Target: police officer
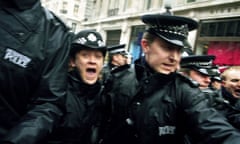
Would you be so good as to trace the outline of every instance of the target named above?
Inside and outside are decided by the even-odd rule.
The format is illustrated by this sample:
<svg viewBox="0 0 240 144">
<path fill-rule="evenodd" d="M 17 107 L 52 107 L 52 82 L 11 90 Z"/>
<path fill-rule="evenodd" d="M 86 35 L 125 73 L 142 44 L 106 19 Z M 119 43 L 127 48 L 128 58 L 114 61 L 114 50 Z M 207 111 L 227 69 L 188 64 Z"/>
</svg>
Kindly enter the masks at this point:
<svg viewBox="0 0 240 144">
<path fill-rule="evenodd" d="M 120 45 L 115 45 L 108 48 L 109 60 L 109 67 L 112 71 L 113 70 L 120 66 L 127 64 L 127 56 L 126 58 L 127 53 L 125 49 L 125 46 L 127 45 L 123 44 L 118 44 Z"/>
<path fill-rule="evenodd" d="M 208 99 L 209 103 L 210 107 L 211 106 L 215 105 L 215 100 L 219 98 L 220 96 L 216 90 L 217 89 L 215 89 L 211 87 L 212 77 L 216 75 L 215 70 L 215 66 L 213 65 L 213 61 L 215 58 L 215 56 L 213 55 L 193 55 L 193 53 L 188 53 L 191 55 L 187 55 L 183 53 L 182 52 L 181 67 L 180 72 L 184 75 L 191 79 L 193 83 L 195 83 L 200 88 L 202 92 L 206 93 L 206 98 Z"/>
<path fill-rule="evenodd" d="M 64 108 L 64 104 L 66 93 L 67 63 L 69 50 L 72 37 L 67 28 L 53 13 L 42 7 L 39 0 L 7 0 L 9 1 L 0 0 L 0 36 L 0 94 L 0 143 L 29 144 L 35 144 L 44 138 L 52 129 L 60 119 L 63 114 Z"/>
<path fill-rule="evenodd" d="M 211 78 L 210 88 L 214 90 L 218 90 L 221 89 L 222 82 L 220 74 L 221 74 L 220 69 L 219 71 L 219 66 L 215 65 L 214 65 L 211 70 L 212 75 Z"/>
<path fill-rule="evenodd" d="M 124 71 L 130 67 L 130 64 L 128 62 L 128 53 L 125 48 L 126 45 L 124 44 L 118 44 L 120 45 L 116 45 L 108 47 L 107 51 L 108 51 L 109 58 L 108 59 L 108 65 L 104 66 L 102 74 L 102 78 L 105 84 L 107 81 L 111 81 L 113 75 L 117 75 L 121 73 L 125 73 Z M 109 82 L 108 83 L 109 85 Z"/>
<path fill-rule="evenodd" d="M 130 67 L 128 73 L 113 81 L 112 88 L 110 92 L 112 105 L 112 117 L 108 136 L 103 139 L 103 143 L 112 143 L 116 144 L 121 143 L 135 143 L 148 144 L 167 143 L 169 144 L 184 143 L 184 137 L 187 133 L 196 142 L 209 143 L 213 144 L 226 143 L 236 144 L 239 143 L 239 132 L 234 129 L 217 111 L 209 107 L 204 97 L 204 93 L 188 79 L 176 72 L 180 62 L 181 56 L 181 48 L 184 46 L 183 41 L 187 38 L 189 30 L 194 30 L 197 26 L 197 22 L 188 18 L 178 16 L 155 14 L 142 16 L 142 20 L 149 28 L 145 31 L 141 40 L 141 44 L 144 55 L 143 59 L 140 64 L 136 63 L 134 67 Z"/>
<path fill-rule="evenodd" d="M 191 55 L 187 56 L 183 56 L 181 60 L 181 72 L 193 80 L 199 83 L 199 88 L 203 90 L 205 90 L 209 88 L 211 81 L 211 77 L 215 74 L 212 72 L 213 64 L 214 63 L 212 63 L 215 58 L 215 56 L 211 55 Z"/>
<path fill-rule="evenodd" d="M 72 44 L 70 55 L 70 66 L 72 67 L 68 74 L 68 93 L 66 103 L 66 113 L 62 119 L 60 126 L 56 129 L 54 131 L 48 140 L 48 144 L 81 144 L 79 143 L 88 144 L 92 144 L 97 142 L 98 131 L 101 119 L 101 106 L 101 95 L 103 88 L 99 80 L 99 76 L 101 72 L 103 65 L 104 59 L 106 52 L 106 47 L 102 39 L 102 36 L 98 32 L 91 30 L 81 30 L 76 36 L 76 38 Z"/>
<path fill-rule="evenodd" d="M 222 82 L 220 75 L 215 75 L 211 77 L 211 85 L 210 83 L 211 88 L 218 90 L 221 88 Z"/>
</svg>

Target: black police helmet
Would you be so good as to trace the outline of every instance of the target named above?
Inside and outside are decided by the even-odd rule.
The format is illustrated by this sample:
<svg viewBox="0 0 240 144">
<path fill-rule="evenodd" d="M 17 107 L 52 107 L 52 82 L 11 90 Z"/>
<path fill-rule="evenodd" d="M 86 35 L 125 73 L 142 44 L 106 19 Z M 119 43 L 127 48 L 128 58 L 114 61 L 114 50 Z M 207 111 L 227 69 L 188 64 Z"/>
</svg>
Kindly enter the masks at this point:
<svg viewBox="0 0 240 144">
<path fill-rule="evenodd" d="M 74 40 L 71 45 L 70 56 L 73 57 L 79 50 L 86 49 L 98 50 L 102 52 L 105 57 L 107 49 L 107 48 L 103 41 L 102 36 L 97 32 L 93 30 L 83 30 L 76 34 Z"/>
</svg>

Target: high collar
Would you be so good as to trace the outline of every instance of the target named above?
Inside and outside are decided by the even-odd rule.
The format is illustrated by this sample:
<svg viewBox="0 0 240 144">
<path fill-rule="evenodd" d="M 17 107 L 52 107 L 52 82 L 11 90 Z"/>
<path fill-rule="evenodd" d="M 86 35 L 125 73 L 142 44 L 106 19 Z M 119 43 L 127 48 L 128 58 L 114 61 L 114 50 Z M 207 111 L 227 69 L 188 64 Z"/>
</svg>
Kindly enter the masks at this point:
<svg viewBox="0 0 240 144">
<path fill-rule="evenodd" d="M 137 75 L 138 80 L 139 79 L 146 78 L 154 77 L 152 78 L 163 80 L 160 82 L 165 82 L 170 80 L 175 77 L 176 73 L 177 72 L 173 72 L 169 74 L 165 74 L 157 72 L 151 68 L 147 62 L 146 63 L 145 57 L 141 57 L 141 58 L 135 61 L 135 67 Z"/>
</svg>

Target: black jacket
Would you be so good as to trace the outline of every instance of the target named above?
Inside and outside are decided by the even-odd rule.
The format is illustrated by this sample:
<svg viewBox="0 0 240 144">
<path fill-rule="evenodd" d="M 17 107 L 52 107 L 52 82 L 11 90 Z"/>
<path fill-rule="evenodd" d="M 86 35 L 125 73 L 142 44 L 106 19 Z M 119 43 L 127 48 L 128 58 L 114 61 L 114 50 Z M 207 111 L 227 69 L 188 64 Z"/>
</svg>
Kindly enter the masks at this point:
<svg viewBox="0 0 240 144">
<path fill-rule="evenodd" d="M 240 99 L 236 98 L 223 87 L 219 90 L 218 91 L 218 97 L 215 98 L 213 102 L 214 102 L 213 105 L 217 110 L 227 118 L 232 125 L 238 129 L 240 129 Z"/>
<path fill-rule="evenodd" d="M 56 128 L 48 139 L 48 144 L 87 144 L 92 144 L 97 142 L 98 138 L 98 130 L 99 130 L 102 118 L 102 110 L 103 108 L 101 94 L 103 89 L 102 85 L 98 82 L 92 85 L 85 84 L 79 76 L 79 72 L 75 69 L 69 73 L 68 78 L 68 93 L 66 101 L 66 112 L 62 119 L 60 125 Z"/>
<path fill-rule="evenodd" d="M 215 109 L 208 107 L 208 102 L 204 94 L 188 79 L 179 74 L 175 73 L 167 75 L 155 73 L 149 68 L 136 65 L 135 68 L 126 70 L 126 74 L 114 78 L 111 90 L 108 94 L 111 98 L 112 108 L 112 117 L 108 131 L 108 132 L 103 141 L 104 144 L 119 143 L 154 144 L 165 143 L 169 144 L 184 143 L 184 136 L 187 134 L 193 139 L 195 143 L 201 142 L 214 144 L 225 143 L 237 144 L 239 140 L 239 133 L 228 123 L 225 120 Z"/>
<path fill-rule="evenodd" d="M 46 9 L 42 8 L 40 2 L 36 2 L 31 8 L 24 10 L 20 10 L 13 8 L 0 7 L 0 36 L 0 92 L 0 140 L 4 140 L 19 144 L 32 144 L 36 143 L 48 134 L 52 129 L 61 116 L 63 111 L 66 92 L 67 68 L 68 56 L 70 43 L 72 39 L 67 27 L 56 17 Z"/>
</svg>

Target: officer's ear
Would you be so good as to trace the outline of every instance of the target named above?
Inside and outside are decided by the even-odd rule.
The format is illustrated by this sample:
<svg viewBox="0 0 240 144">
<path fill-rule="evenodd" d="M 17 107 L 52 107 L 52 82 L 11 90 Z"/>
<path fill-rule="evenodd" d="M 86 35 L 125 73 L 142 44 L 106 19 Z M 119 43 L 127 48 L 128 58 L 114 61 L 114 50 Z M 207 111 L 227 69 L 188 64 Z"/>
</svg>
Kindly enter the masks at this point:
<svg viewBox="0 0 240 144">
<path fill-rule="evenodd" d="M 141 41 L 141 45 L 142 49 L 145 54 L 148 53 L 149 49 L 149 45 L 150 46 L 148 41 L 146 39 L 142 39 Z"/>
<path fill-rule="evenodd" d="M 73 68 L 76 67 L 75 60 L 73 57 L 70 57 L 69 62 L 69 67 Z"/>
<path fill-rule="evenodd" d="M 224 88 L 226 84 L 226 82 L 227 81 L 223 80 L 222 79 L 221 84 Z"/>
</svg>

